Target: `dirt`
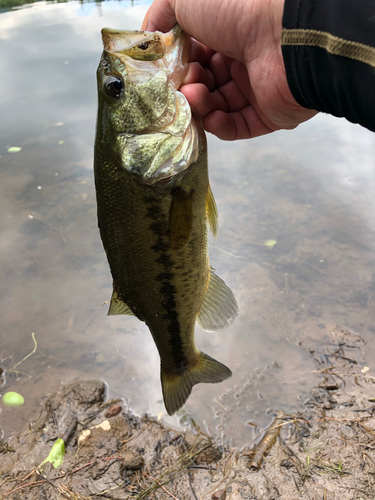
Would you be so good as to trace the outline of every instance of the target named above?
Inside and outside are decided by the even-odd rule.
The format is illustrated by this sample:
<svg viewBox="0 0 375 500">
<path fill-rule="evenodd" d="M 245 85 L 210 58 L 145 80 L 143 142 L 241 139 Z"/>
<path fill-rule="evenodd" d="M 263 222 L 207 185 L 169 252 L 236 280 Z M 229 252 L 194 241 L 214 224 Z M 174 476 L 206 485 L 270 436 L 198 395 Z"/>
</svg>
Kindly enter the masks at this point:
<svg viewBox="0 0 375 500">
<path fill-rule="evenodd" d="M 375 498 L 374 476 L 375 472 L 375 418 L 375 379 L 365 365 L 365 342 L 359 335 L 341 327 L 334 327 L 326 331 L 326 341 L 318 349 L 305 345 L 316 364 L 316 372 L 322 376 L 321 384 L 311 389 L 302 413 L 288 416 L 279 410 L 270 426 L 256 434 L 253 444 L 238 448 L 218 445 L 218 440 L 199 429 L 192 419 L 189 429 L 182 433 L 168 428 L 156 419 L 148 417 L 139 418 L 126 408 L 122 400 L 106 401 L 106 384 L 95 380 L 79 381 L 62 387 L 47 400 L 40 415 L 21 434 L 0 441 L 0 493 L 3 499 L 44 500 L 113 498 L 198 500 L 202 499 L 231 500 L 311 499 L 370 500 Z M 55 469 L 51 463 L 42 464 L 58 437 L 67 444 L 63 464 Z"/>
</svg>

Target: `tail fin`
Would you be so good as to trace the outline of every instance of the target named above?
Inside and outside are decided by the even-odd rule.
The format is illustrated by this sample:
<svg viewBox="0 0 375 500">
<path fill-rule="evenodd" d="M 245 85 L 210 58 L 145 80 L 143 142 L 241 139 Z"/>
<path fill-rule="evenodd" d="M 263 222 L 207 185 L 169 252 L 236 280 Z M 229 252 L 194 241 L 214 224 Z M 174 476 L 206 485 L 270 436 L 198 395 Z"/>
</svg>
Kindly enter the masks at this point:
<svg viewBox="0 0 375 500">
<path fill-rule="evenodd" d="M 172 374 L 165 372 L 161 367 L 161 378 L 163 393 L 165 407 L 169 415 L 173 415 L 177 410 L 183 406 L 191 393 L 193 386 L 198 383 L 218 383 L 232 376 L 231 370 L 224 365 L 204 353 L 200 352 L 198 358 L 198 362 L 194 367 L 181 374 Z"/>
</svg>

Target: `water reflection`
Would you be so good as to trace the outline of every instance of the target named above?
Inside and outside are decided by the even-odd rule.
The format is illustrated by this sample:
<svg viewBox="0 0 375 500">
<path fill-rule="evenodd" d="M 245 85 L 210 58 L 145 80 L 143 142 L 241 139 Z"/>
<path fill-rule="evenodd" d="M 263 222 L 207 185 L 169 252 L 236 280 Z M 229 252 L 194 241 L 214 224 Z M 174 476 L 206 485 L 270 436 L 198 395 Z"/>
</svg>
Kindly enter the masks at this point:
<svg viewBox="0 0 375 500">
<path fill-rule="evenodd" d="M 72 0 L 0 0 L 0 13 L 12 9 L 29 5 L 34 4 L 41 2 L 49 4 L 67 3 Z M 78 0 L 77 4 L 78 3 L 83 6 L 84 4 L 91 3 L 95 3 L 98 7 L 101 3 L 111 1 L 111 3 L 125 3 L 131 6 L 138 5 L 145 2 L 141 0 L 125 0 Z"/>
<path fill-rule="evenodd" d="M 0 13 L 0 66 L 6 78 L 0 78 L 0 304 L 1 328 L 0 333 L 2 366 L 7 367 L 6 390 L 16 390 L 26 396 L 26 405 L 15 414 L 13 409 L 2 407 L 1 424 L 6 434 L 17 429 L 60 382 L 86 377 L 106 379 L 111 395 L 124 397 L 135 412 L 164 412 L 159 377 L 159 356 L 146 326 L 133 317 L 106 317 L 107 306 L 100 306 L 111 296 L 111 278 L 97 229 L 95 197 L 92 172 L 93 141 L 96 112 L 96 90 L 95 73 L 101 51 L 100 29 L 104 26 L 125 29 L 138 29 L 148 4 L 108 1 L 99 6 L 74 2 L 53 4 L 40 2 L 26 8 Z M 229 436 L 237 445 L 252 440 L 254 425 L 266 426 L 270 418 L 265 411 L 280 408 L 290 412 L 300 408 L 309 389 L 320 380 L 306 349 L 323 341 L 332 325 L 340 324 L 358 331 L 368 342 L 368 360 L 375 354 L 372 341 L 375 306 L 374 233 L 375 208 L 374 135 L 345 121 L 322 115 L 292 132 L 282 132 L 250 141 L 231 144 L 209 138 L 210 176 L 220 215 L 220 233 L 217 242 L 210 241 L 210 262 L 235 293 L 240 307 L 240 316 L 230 329 L 211 334 L 196 328 L 197 346 L 232 369 L 233 378 L 219 385 L 197 385 L 185 408 L 200 424 Z M 33 348 L 32 331 L 38 340 L 38 351 L 17 368 L 28 375 L 15 376 L 10 369 Z M 23 148 L 18 153 L 7 153 L 10 146 Z M 176 417 L 167 421 L 177 425 Z"/>
</svg>

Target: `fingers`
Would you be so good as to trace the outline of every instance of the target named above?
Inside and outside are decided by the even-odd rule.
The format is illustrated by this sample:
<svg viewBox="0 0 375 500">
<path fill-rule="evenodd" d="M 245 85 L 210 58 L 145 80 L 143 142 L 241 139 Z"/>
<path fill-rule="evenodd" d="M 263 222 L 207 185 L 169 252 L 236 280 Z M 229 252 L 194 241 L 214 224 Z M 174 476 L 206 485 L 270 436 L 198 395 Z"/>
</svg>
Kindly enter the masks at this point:
<svg viewBox="0 0 375 500">
<path fill-rule="evenodd" d="M 168 32 L 178 22 L 186 32 L 198 38 L 214 48 L 219 52 L 214 51 L 193 38 L 191 46 L 189 69 L 180 90 L 186 96 L 192 109 L 194 116 L 201 121 L 205 129 L 223 140 L 245 139 L 270 133 L 278 128 L 267 116 L 251 91 L 250 81 L 248 72 L 243 63 L 243 48 L 241 44 L 233 44 L 233 36 L 226 40 L 225 31 L 220 31 L 220 36 L 215 38 L 214 33 L 209 27 L 211 18 L 207 14 L 208 5 L 206 1 L 198 2 L 201 10 L 196 9 L 188 12 L 185 1 L 173 0 L 154 0 L 146 15 L 142 26 L 142 30 Z M 218 25 L 218 19 L 215 12 L 215 29 Z M 178 6 L 178 14 L 174 12 Z M 234 54 L 235 59 L 231 58 Z"/>
<path fill-rule="evenodd" d="M 141 28 L 142 31 L 146 31 L 147 30 L 149 14 L 150 7 L 147 11 L 142 23 Z"/>
<path fill-rule="evenodd" d="M 211 72 L 206 68 L 202 66 L 196 62 L 191 62 L 188 67 L 188 71 L 183 81 L 183 85 L 191 84 L 196 83 L 201 83 L 207 87 L 211 91 L 213 91 L 216 85 L 215 80 Z"/>
<path fill-rule="evenodd" d="M 180 90 L 185 96 L 189 102 L 191 108 L 194 115 L 197 119 L 201 119 L 213 111 L 216 110 L 228 111 L 228 107 L 226 102 L 222 95 L 218 91 L 210 92 L 207 87 L 207 86 L 201 83 L 195 83 L 182 86 Z"/>
<path fill-rule="evenodd" d="M 210 48 L 194 39 L 195 38 L 191 38 L 191 42 L 190 57 L 189 61 L 191 62 L 195 61 L 203 65 L 204 65 L 208 62 L 210 58 L 214 53 Z"/>
<path fill-rule="evenodd" d="M 226 57 L 219 53 L 214 53 L 211 58 L 207 62 L 207 66 L 212 73 L 215 79 L 216 83 L 218 87 L 225 84 L 232 79 L 231 74 L 230 67 L 231 63 L 231 59 Z"/>
<path fill-rule="evenodd" d="M 247 98 L 242 94 L 237 84 L 232 80 L 226 84 L 221 86 L 218 90 L 226 102 L 228 106 L 228 110 L 231 112 L 238 111 L 244 109 L 249 106 L 249 102 Z"/>
<path fill-rule="evenodd" d="M 275 130 L 270 128 L 262 121 L 253 108 L 250 106 L 244 110 L 231 113 L 226 113 L 222 111 L 215 111 L 206 116 L 203 120 L 203 126 L 205 130 L 215 135 L 220 139 L 230 141 L 253 138 L 273 132 Z"/>
<path fill-rule="evenodd" d="M 174 0 L 154 0 L 154 1 L 148 10 L 142 25 L 142 30 L 153 31 L 159 31 L 166 32 L 170 31 L 177 22 L 174 10 Z"/>
</svg>

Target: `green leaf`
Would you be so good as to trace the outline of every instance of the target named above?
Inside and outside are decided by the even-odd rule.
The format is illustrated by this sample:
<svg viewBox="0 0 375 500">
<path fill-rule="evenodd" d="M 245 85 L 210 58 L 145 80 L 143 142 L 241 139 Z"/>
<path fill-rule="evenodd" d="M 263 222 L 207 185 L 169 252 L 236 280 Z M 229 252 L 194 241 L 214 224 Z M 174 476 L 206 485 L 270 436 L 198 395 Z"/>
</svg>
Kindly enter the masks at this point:
<svg viewBox="0 0 375 500">
<path fill-rule="evenodd" d="M 9 147 L 7 151 L 9 152 L 7 153 L 16 153 L 20 151 L 21 151 L 22 148 L 20 147 Z"/>
<path fill-rule="evenodd" d="M 2 397 L 2 401 L 5 406 L 12 407 L 18 407 L 23 405 L 24 403 L 24 397 L 21 395 L 15 392 L 10 391 L 10 392 L 5 393 Z"/>
<path fill-rule="evenodd" d="M 40 465 L 42 465 L 47 462 L 51 463 L 55 469 L 62 465 L 65 452 L 65 444 L 63 440 L 64 439 L 59 438 L 54 444 L 48 456 Z"/>
</svg>

